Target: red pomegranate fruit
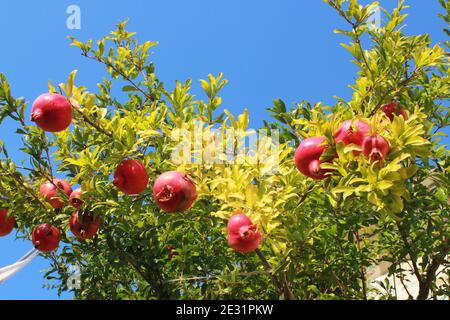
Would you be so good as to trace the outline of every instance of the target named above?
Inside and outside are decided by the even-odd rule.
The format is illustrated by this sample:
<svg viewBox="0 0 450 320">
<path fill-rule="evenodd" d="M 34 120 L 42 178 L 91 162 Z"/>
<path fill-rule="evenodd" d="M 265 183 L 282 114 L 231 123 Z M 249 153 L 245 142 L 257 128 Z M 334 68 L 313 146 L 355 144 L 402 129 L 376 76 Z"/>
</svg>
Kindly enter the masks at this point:
<svg viewBox="0 0 450 320">
<path fill-rule="evenodd" d="M 189 209 L 197 198 L 196 187 L 194 181 L 189 176 L 184 173 L 176 171 L 170 171 L 162 174 L 157 178 L 153 187 L 153 193 L 155 201 L 159 208 L 167 212 L 180 212 Z"/>
<path fill-rule="evenodd" d="M 91 212 L 86 211 L 80 214 L 80 211 L 75 211 L 71 216 L 69 222 L 69 226 L 71 231 L 78 239 L 83 240 L 90 239 L 94 237 L 98 231 L 101 222 L 99 217 L 95 217 Z"/>
<path fill-rule="evenodd" d="M 32 242 L 36 249 L 42 252 L 47 253 L 52 251 L 58 248 L 61 238 L 61 234 L 58 228 L 50 224 L 41 224 L 33 230 L 32 235 Z"/>
<path fill-rule="evenodd" d="M 369 134 L 371 129 L 370 125 L 360 120 L 356 121 L 352 127 L 352 120 L 348 120 L 344 121 L 334 135 L 335 143 L 342 142 L 346 145 L 351 144 L 355 144 L 361 147 L 365 137 Z M 361 152 L 354 150 L 353 153 L 355 156 L 360 154 Z"/>
<path fill-rule="evenodd" d="M 327 148 L 324 137 L 311 137 L 303 140 L 300 145 L 297 149 L 295 153 L 295 162 L 298 169 L 301 173 L 313 179 L 320 180 L 325 178 L 325 174 L 333 170 L 327 170 L 321 169 L 320 165 L 321 163 L 320 158 Z"/>
<path fill-rule="evenodd" d="M 8 211 L 5 209 L 0 209 L 0 237 L 1 237 L 5 236 L 11 233 L 14 228 L 16 222 L 13 216 L 8 216 Z"/>
<path fill-rule="evenodd" d="M 64 192 L 69 198 L 72 192 L 72 189 L 70 185 L 66 180 L 60 179 L 53 179 L 53 183 L 49 181 L 41 185 L 40 189 L 40 193 L 44 198 L 53 208 L 58 209 L 64 207 L 65 203 L 58 195 L 57 188 Z"/>
<path fill-rule="evenodd" d="M 381 109 L 390 120 L 393 121 L 394 117 L 394 115 L 400 116 L 401 114 L 405 120 L 409 119 L 405 108 L 395 101 L 393 101 L 389 103 L 384 105 Z"/>
<path fill-rule="evenodd" d="M 141 193 L 146 189 L 149 179 L 146 169 L 142 163 L 136 160 L 126 159 L 121 162 L 117 168 L 114 174 L 114 179 L 113 184 L 121 191 L 126 194 L 133 195 Z"/>
<path fill-rule="evenodd" d="M 45 131 L 52 132 L 59 132 L 68 128 L 72 120 L 72 107 L 69 101 L 63 95 L 52 93 L 46 93 L 39 96 L 34 102 L 32 106 L 31 121 L 35 122 L 39 127 Z"/>
<path fill-rule="evenodd" d="M 175 251 L 177 249 L 173 246 L 167 246 L 166 249 L 168 252 L 168 259 L 171 260 L 176 256 L 179 254 Z"/>
<path fill-rule="evenodd" d="M 252 252 L 257 249 L 261 242 L 262 236 L 256 225 L 252 223 L 251 219 L 243 213 L 237 213 L 232 216 L 228 222 L 227 228 L 228 238 L 228 244 L 234 249 L 239 252 L 243 253 L 247 253 Z"/>
<path fill-rule="evenodd" d="M 378 161 L 379 164 L 383 164 L 382 163 L 389 152 L 390 148 L 388 141 L 379 134 L 374 134 L 366 137 L 363 143 L 362 150 L 363 154 L 368 158 L 371 163 Z"/>
<path fill-rule="evenodd" d="M 75 190 L 70 194 L 69 199 L 70 204 L 75 208 L 79 209 L 83 204 L 84 203 L 81 197 L 83 193 L 82 189 L 80 188 L 79 188 Z"/>
</svg>

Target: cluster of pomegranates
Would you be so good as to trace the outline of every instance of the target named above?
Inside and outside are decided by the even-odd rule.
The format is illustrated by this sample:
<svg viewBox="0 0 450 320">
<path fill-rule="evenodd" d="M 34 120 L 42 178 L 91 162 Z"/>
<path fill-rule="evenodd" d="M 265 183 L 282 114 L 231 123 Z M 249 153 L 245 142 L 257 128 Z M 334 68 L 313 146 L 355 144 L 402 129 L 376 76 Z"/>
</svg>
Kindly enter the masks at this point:
<svg viewBox="0 0 450 320">
<path fill-rule="evenodd" d="M 60 209 L 66 205 L 65 201 L 59 197 L 58 190 L 66 194 L 70 203 L 76 210 L 71 216 L 69 222 L 70 229 L 77 238 L 84 240 L 94 237 L 100 226 L 100 217 L 94 217 L 87 209 L 83 209 L 82 189 L 73 190 L 67 181 L 60 179 L 54 179 L 41 185 L 40 192 L 43 197 L 53 208 Z M 165 212 L 179 212 L 189 209 L 197 198 L 196 187 L 192 179 L 184 173 L 175 171 L 170 171 L 162 174 L 157 178 L 153 186 L 153 195 L 156 205 Z M 370 125 L 361 120 L 348 120 L 343 122 L 334 135 L 334 143 L 354 144 L 361 147 L 361 151 L 354 150 L 353 155 L 358 156 L 362 153 L 371 164 L 377 162 L 381 165 L 390 150 L 389 142 L 378 133 L 372 131 Z M 72 120 L 72 107 L 69 101 L 61 95 L 49 93 L 39 96 L 33 104 L 31 119 L 45 131 L 56 132 L 67 129 Z M 295 162 L 299 171 L 305 175 L 317 180 L 325 179 L 331 170 L 321 168 L 321 161 L 330 162 L 334 159 L 336 155 L 324 160 L 320 158 L 327 149 L 324 137 L 309 137 L 301 142 L 295 153 Z M 262 236 L 258 228 L 247 215 L 237 211 L 230 219 L 227 226 L 228 244 L 237 251 L 243 253 L 251 252 L 257 249 L 261 242 Z M 145 166 L 137 160 L 131 159 L 124 159 L 115 170 L 113 183 L 116 188 L 127 195 L 136 195 L 146 191 L 149 179 Z M 34 229 L 32 236 L 32 241 L 36 248 L 43 252 L 50 252 L 58 247 L 61 236 L 60 231 L 55 226 L 48 224 L 43 224 Z M 396 102 L 392 102 L 381 107 L 384 114 L 392 121 L 395 116 L 403 116 L 406 120 L 407 114 L 404 108 Z M 2 209 L 0 213 L 0 236 L 10 233 L 14 227 L 15 221 L 12 216 L 8 217 L 6 210 Z M 174 247 L 168 247 L 170 260 L 176 255 Z"/>
<path fill-rule="evenodd" d="M 337 143 L 341 142 L 345 145 L 353 144 L 361 147 L 363 154 L 371 164 L 377 162 L 381 166 L 390 149 L 389 143 L 384 137 L 377 133 L 373 133 L 370 125 L 361 120 L 352 121 L 351 119 L 343 122 L 334 135 L 334 142 Z M 325 179 L 332 170 L 321 168 L 321 161 L 326 162 L 331 162 L 337 156 L 335 155 L 327 159 L 321 159 L 321 157 L 327 149 L 325 141 L 325 137 L 310 137 L 303 140 L 300 144 L 295 153 L 295 162 L 298 169 L 304 175 L 317 180 Z M 381 109 L 388 118 L 393 122 L 394 116 L 401 116 L 407 119 L 407 114 L 405 108 L 394 101 L 381 107 Z M 353 154 L 358 157 L 362 152 L 354 150 Z"/>
<path fill-rule="evenodd" d="M 43 198 L 55 209 L 61 209 L 66 205 L 65 201 L 58 196 L 58 190 L 67 195 L 69 202 L 76 210 L 71 216 L 69 222 L 70 229 L 77 238 L 83 240 L 93 238 L 100 227 L 100 219 L 92 215 L 87 209 L 83 210 L 82 189 L 73 190 L 66 180 L 54 179 L 41 185 L 40 192 Z M 195 183 L 189 176 L 181 172 L 171 171 L 161 174 L 156 180 L 153 187 L 154 201 L 159 208 L 167 212 L 178 212 L 188 210 L 197 198 Z M 53 93 L 46 93 L 39 96 L 33 104 L 31 118 L 43 131 L 54 132 L 63 131 L 69 127 L 72 121 L 72 105 L 66 98 L 61 95 Z M 127 195 L 136 195 L 146 191 L 149 179 L 145 166 L 137 160 L 131 159 L 124 159 L 115 170 L 113 183 L 116 188 Z M 228 241 L 231 247 L 240 252 L 244 253 L 254 251 L 261 242 L 261 234 L 258 229 L 247 216 L 241 213 L 237 213 L 228 221 Z M 49 252 L 57 248 L 62 234 L 56 227 L 49 224 L 42 224 L 33 231 L 32 237 L 33 243 L 38 250 L 45 252 Z M 0 220 L 1 232 L 4 228 L 7 235 L 12 229 L 11 225 Z M 168 248 L 170 260 L 176 255 L 175 248 L 171 246 Z M 13 221 L 13 217 L 7 218 Z"/>
<path fill-rule="evenodd" d="M 65 180 L 56 178 L 42 184 L 39 191 L 44 200 L 56 209 L 62 209 L 68 202 L 61 198 L 59 194 L 66 194 L 69 204 L 76 209 L 69 219 L 69 226 L 72 233 L 80 240 L 92 239 L 100 229 L 100 218 L 94 216 L 84 205 L 82 198 L 83 192 L 80 188 L 73 191 L 71 185 Z M 187 175 L 176 171 L 170 171 L 162 174 L 156 179 L 153 189 L 153 194 L 155 202 L 161 209 L 167 212 L 179 212 L 189 209 L 197 198 L 195 182 Z M 42 130 L 50 132 L 59 132 L 68 128 L 72 120 L 72 105 L 66 98 L 58 94 L 48 93 L 39 96 L 33 104 L 31 118 Z M 142 193 L 146 190 L 149 179 L 145 166 L 137 160 L 125 159 L 119 164 L 114 173 L 113 185 L 126 195 L 136 195 Z M 47 223 L 35 228 L 32 233 L 32 241 L 35 247 L 42 252 L 49 252 L 55 250 L 59 245 L 61 234 L 59 228 Z M 7 210 L 0 209 L 0 236 L 5 236 L 13 230 L 15 223 L 14 216 L 7 216 Z"/>
<path fill-rule="evenodd" d="M 70 185 L 66 180 L 58 179 L 53 180 L 42 184 L 40 188 L 40 194 L 54 209 L 62 209 L 67 203 L 58 195 L 58 191 L 67 195 L 68 203 L 73 206 L 76 210 L 71 216 L 69 220 L 69 226 L 72 233 L 80 240 L 85 240 L 93 238 L 99 230 L 100 224 L 100 218 L 93 215 L 87 208 L 83 208 L 84 201 L 82 199 L 83 192 L 80 188 L 73 191 Z M 171 171 L 161 174 L 156 180 L 153 190 L 155 202 L 161 209 L 167 212 L 177 212 L 186 210 L 190 208 L 197 197 L 195 184 L 190 177 L 183 173 L 175 171 Z M 149 179 L 147 172 L 143 164 L 137 160 L 127 159 L 121 162 L 115 170 L 113 183 L 116 188 L 125 194 L 130 195 L 136 195 L 142 193 L 146 190 Z M 60 232 L 56 227 L 49 224 L 44 224 L 39 226 L 33 231 L 32 238 L 34 246 L 39 250 L 43 252 L 49 252 L 54 250 L 58 247 L 61 236 Z"/>
</svg>

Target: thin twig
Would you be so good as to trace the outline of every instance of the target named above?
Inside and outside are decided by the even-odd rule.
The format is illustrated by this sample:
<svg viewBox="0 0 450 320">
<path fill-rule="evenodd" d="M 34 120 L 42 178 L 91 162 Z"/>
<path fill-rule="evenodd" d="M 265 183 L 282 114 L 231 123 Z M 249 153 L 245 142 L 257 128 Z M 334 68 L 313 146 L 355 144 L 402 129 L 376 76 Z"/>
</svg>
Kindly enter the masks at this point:
<svg viewBox="0 0 450 320">
<path fill-rule="evenodd" d="M 111 138 L 114 138 L 113 134 L 100 127 L 99 125 L 87 117 L 79 108 L 75 106 L 71 103 L 72 107 L 77 113 L 81 115 L 85 122 L 86 122 L 90 125 L 96 129 L 100 132 L 106 135 Z"/>
<path fill-rule="evenodd" d="M 410 74 L 409 78 L 407 78 L 400 83 L 398 87 L 394 90 L 389 90 L 384 94 L 375 108 L 370 112 L 368 117 L 372 117 L 383 105 L 385 103 L 385 99 L 390 95 L 392 91 L 399 91 L 405 87 L 416 77 L 420 70 L 421 69 L 417 68 L 413 70 L 414 71 Z"/>
<path fill-rule="evenodd" d="M 200 276 L 184 277 L 180 277 L 176 279 L 166 280 L 169 282 L 175 282 L 194 281 L 207 281 L 213 279 L 219 279 L 223 277 L 230 277 L 241 276 L 243 277 L 259 275 L 271 275 L 273 271 L 269 270 L 256 270 L 258 271 L 248 272 L 241 272 L 233 273 L 218 275 Z"/>
<path fill-rule="evenodd" d="M 399 221 L 396 221 L 397 227 L 400 233 L 404 246 L 410 257 L 414 273 L 419 282 L 422 282 L 422 276 L 417 265 L 416 257 L 412 250 L 411 246 L 407 238 L 407 235 L 403 226 Z"/>
<path fill-rule="evenodd" d="M 146 98 L 147 99 L 151 101 L 153 100 L 152 96 L 150 95 L 139 87 L 131 78 L 122 72 L 111 63 L 107 61 L 104 59 L 93 56 L 88 55 L 88 53 L 83 53 L 83 56 L 87 57 L 87 58 L 95 61 L 100 62 L 109 67 L 114 71 L 121 75 L 124 79 L 130 83 L 135 89 L 143 94 Z"/>
<path fill-rule="evenodd" d="M 360 278 L 362 283 L 362 287 L 363 299 L 366 300 L 367 300 L 367 295 L 366 280 L 364 267 L 362 263 L 361 262 L 360 273 Z M 354 233 L 356 240 L 358 253 L 361 254 L 360 236 L 358 231 L 357 229 Z"/>
</svg>

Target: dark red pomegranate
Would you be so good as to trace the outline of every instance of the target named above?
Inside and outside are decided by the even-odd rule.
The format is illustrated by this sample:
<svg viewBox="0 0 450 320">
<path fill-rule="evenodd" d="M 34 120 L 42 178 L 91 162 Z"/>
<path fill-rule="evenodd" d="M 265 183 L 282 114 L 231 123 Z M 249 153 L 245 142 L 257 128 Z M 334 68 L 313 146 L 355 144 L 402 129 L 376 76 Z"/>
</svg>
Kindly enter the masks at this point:
<svg viewBox="0 0 450 320">
<path fill-rule="evenodd" d="M 335 143 L 342 142 L 346 145 L 351 144 L 355 144 L 361 147 L 365 137 L 370 133 L 371 127 L 366 123 L 360 120 L 356 121 L 352 127 L 352 120 L 348 120 L 343 122 L 343 123 L 339 128 L 334 135 Z M 355 156 L 360 154 L 361 152 L 354 150 L 353 153 Z"/>
<path fill-rule="evenodd" d="M 83 201 L 81 198 L 83 192 L 81 188 L 79 188 L 75 190 L 70 194 L 69 201 L 72 206 L 78 209 L 82 206 L 84 202 Z"/>
<path fill-rule="evenodd" d="M 170 171 L 162 174 L 157 178 L 153 187 L 153 193 L 155 201 L 159 208 L 167 212 L 177 212 L 184 211 L 190 208 L 196 199 L 197 197 L 195 184 L 191 178 L 184 173 L 175 171 Z"/>
<path fill-rule="evenodd" d="M 41 185 L 40 189 L 40 193 L 50 205 L 54 208 L 59 209 L 64 207 L 65 203 L 58 195 L 57 189 L 59 189 L 63 192 L 69 197 L 72 192 L 72 189 L 70 185 L 66 180 L 60 179 L 53 179 L 53 183 L 51 182 L 47 182 Z"/>
<path fill-rule="evenodd" d="M 47 253 L 52 251 L 58 248 L 61 238 L 61 234 L 58 228 L 50 224 L 41 224 L 33 230 L 32 235 L 32 242 L 36 249 L 42 252 Z"/>
<path fill-rule="evenodd" d="M 384 105 L 381 109 L 392 122 L 394 118 L 394 115 L 400 116 L 401 114 L 405 120 L 409 119 L 405 108 L 395 101 L 393 101 L 389 103 Z"/>
<path fill-rule="evenodd" d="M 80 211 L 75 211 L 71 216 L 69 222 L 70 230 L 78 239 L 83 240 L 90 239 L 94 237 L 98 231 L 101 222 L 99 217 L 95 217 L 91 212 L 86 211 L 80 215 Z"/>
<path fill-rule="evenodd" d="M 11 233 L 14 228 L 16 222 L 13 216 L 8 216 L 8 211 L 5 209 L 0 209 L 0 237 L 6 236 L 7 235 Z"/>
<path fill-rule="evenodd" d="M 166 249 L 168 252 L 168 259 L 171 260 L 176 256 L 179 254 L 175 251 L 177 249 L 173 246 L 167 246 Z"/>
<path fill-rule="evenodd" d="M 42 130 L 50 132 L 57 132 L 62 131 L 68 128 L 72 120 L 72 107 L 69 101 L 63 95 L 52 93 L 46 93 L 39 96 L 34 102 L 32 106 L 31 120 L 37 124 Z"/>
<path fill-rule="evenodd" d="M 148 182 L 149 178 L 146 169 L 142 163 L 136 160 L 128 159 L 122 161 L 117 168 L 114 175 L 114 179 L 113 184 L 121 191 L 126 194 L 134 195 L 141 193 L 146 189 Z"/>
<path fill-rule="evenodd" d="M 320 158 L 327 148 L 324 137 L 311 137 L 303 140 L 300 145 L 297 149 L 295 153 L 295 162 L 297 167 L 300 172 L 307 176 L 317 180 L 324 179 L 326 173 L 333 171 L 321 169 L 320 165 L 321 163 Z"/>
<path fill-rule="evenodd" d="M 366 137 L 363 143 L 362 150 L 363 154 L 368 158 L 371 163 L 378 161 L 381 165 L 389 152 L 390 148 L 388 141 L 379 134 L 375 134 L 370 136 Z"/>
<path fill-rule="evenodd" d="M 228 235 L 228 242 L 231 247 L 237 251 L 243 253 L 247 253 L 252 252 L 257 249 L 261 242 L 262 236 L 256 225 L 252 223 L 251 219 L 243 213 L 237 213 L 231 217 L 228 223 L 227 229 Z"/>
</svg>

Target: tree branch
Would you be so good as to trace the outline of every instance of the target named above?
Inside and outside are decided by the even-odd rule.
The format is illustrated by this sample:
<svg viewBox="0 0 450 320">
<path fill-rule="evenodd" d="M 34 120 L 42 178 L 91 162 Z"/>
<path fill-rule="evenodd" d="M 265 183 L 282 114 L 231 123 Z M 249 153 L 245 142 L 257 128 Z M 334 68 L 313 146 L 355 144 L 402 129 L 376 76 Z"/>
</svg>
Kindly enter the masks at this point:
<svg viewBox="0 0 450 320">
<path fill-rule="evenodd" d="M 71 101 L 70 103 L 71 105 L 73 110 L 74 110 L 80 115 L 81 115 L 85 122 L 86 122 L 100 132 L 104 134 L 113 139 L 114 138 L 113 134 L 100 127 L 99 125 L 90 119 L 85 115 L 83 111 L 81 111 L 78 107 L 73 105 Z"/>
<path fill-rule="evenodd" d="M 277 276 L 273 274 L 273 269 L 271 265 L 265 257 L 261 250 L 259 248 L 255 250 L 255 252 L 261 261 L 263 265 L 266 269 L 266 271 L 270 271 L 271 276 L 274 284 L 279 290 L 281 294 L 285 297 L 286 300 L 294 300 L 296 299 L 289 287 L 288 280 L 285 278 L 282 282 Z"/>
<path fill-rule="evenodd" d="M 404 246 L 407 252 L 410 257 L 412 264 L 414 273 L 420 284 L 422 281 L 422 276 L 417 265 L 417 258 L 415 254 L 413 252 L 410 244 L 407 238 L 407 234 L 406 231 L 400 221 L 396 221 L 396 224 L 401 236 L 401 238 L 404 244 Z"/>
<path fill-rule="evenodd" d="M 444 262 L 450 250 L 450 239 L 447 239 L 447 241 L 443 243 L 443 247 L 441 251 L 433 258 L 431 263 L 426 273 L 426 276 L 424 280 L 420 282 L 419 293 L 416 300 L 424 300 L 428 298 L 429 292 L 432 284 L 436 277 L 436 273 L 441 264 Z"/>
</svg>

